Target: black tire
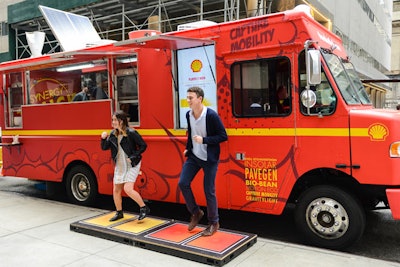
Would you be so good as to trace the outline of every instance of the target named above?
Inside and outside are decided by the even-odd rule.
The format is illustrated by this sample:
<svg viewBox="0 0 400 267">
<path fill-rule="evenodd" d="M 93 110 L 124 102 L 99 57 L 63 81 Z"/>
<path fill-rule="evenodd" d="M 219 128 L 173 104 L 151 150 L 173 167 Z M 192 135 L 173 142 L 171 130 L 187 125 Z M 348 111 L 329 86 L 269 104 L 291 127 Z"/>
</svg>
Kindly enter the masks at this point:
<svg viewBox="0 0 400 267">
<path fill-rule="evenodd" d="M 89 168 L 84 166 L 78 165 L 71 168 L 68 173 L 66 177 L 66 181 L 65 181 L 67 197 L 72 203 L 86 206 L 88 205 L 92 205 L 97 197 L 98 193 L 98 188 L 96 179 L 94 175 Z"/>
<path fill-rule="evenodd" d="M 46 181 L 46 196 L 51 199 L 57 199 L 64 198 L 65 200 L 65 192 L 63 183 L 57 182 Z"/>
<path fill-rule="evenodd" d="M 297 227 L 304 237 L 307 243 L 314 246 L 338 250 L 344 249 L 350 246 L 359 240 L 364 233 L 366 222 L 365 212 L 358 200 L 340 188 L 326 185 L 311 187 L 301 195 L 296 206 L 294 214 Z"/>
</svg>

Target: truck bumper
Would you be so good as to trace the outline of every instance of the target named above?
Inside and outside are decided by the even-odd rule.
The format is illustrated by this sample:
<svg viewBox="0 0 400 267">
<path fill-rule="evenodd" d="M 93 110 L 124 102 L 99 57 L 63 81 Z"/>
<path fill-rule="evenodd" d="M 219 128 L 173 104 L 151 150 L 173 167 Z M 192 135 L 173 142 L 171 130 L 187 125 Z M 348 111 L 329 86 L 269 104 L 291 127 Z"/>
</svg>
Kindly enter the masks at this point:
<svg viewBox="0 0 400 267">
<path fill-rule="evenodd" d="M 400 189 L 386 189 L 386 192 L 389 206 L 391 210 L 393 219 L 398 220 L 400 220 Z"/>
</svg>

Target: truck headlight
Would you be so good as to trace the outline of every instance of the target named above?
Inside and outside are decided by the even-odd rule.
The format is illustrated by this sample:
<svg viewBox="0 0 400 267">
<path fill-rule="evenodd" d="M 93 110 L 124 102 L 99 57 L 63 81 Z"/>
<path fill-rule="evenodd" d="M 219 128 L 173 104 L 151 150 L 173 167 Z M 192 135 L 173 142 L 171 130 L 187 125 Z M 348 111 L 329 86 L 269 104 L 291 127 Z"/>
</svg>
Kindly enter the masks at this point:
<svg viewBox="0 0 400 267">
<path fill-rule="evenodd" d="M 400 141 L 399 141 L 392 143 L 390 146 L 390 157 L 400 157 Z"/>
</svg>

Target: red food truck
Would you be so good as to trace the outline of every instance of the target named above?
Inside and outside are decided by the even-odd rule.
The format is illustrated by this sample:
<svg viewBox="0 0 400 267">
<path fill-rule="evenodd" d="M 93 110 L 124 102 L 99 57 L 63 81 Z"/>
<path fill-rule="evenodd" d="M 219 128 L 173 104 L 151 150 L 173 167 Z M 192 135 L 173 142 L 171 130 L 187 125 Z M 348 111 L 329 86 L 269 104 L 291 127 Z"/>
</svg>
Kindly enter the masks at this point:
<svg viewBox="0 0 400 267">
<path fill-rule="evenodd" d="M 204 104 L 218 112 L 227 130 L 229 140 L 221 145 L 221 157 L 216 183 L 219 208 L 280 215 L 288 204 L 295 204 L 295 221 L 306 241 L 315 246 L 339 249 L 349 246 L 358 240 L 363 233 L 366 222 L 365 212 L 381 203 L 391 210 L 394 219 L 400 219 L 400 112 L 375 109 L 346 54 L 340 39 L 302 11 L 287 11 L 280 13 L 162 34 L 144 30 L 130 33 L 129 40 L 1 63 L 1 117 L 3 158 L 3 175 L 63 183 L 67 194 L 72 202 L 86 205 L 92 203 L 98 194 L 112 194 L 113 165 L 108 152 L 100 149 L 100 133 L 111 129 L 111 114 L 120 108 L 129 114 L 130 125 L 138 130 L 149 146 L 143 157 L 141 173 L 135 185 L 145 199 L 183 204 L 183 198 L 178 187 L 179 176 L 184 159 L 182 152 L 186 141 L 186 90 L 191 86 L 201 86 L 205 92 Z M 84 81 L 89 85 L 91 100 L 72 103 L 73 96 L 80 91 Z M 200 203 L 205 205 L 200 178 L 194 181 L 195 194 Z"/>
</svg>

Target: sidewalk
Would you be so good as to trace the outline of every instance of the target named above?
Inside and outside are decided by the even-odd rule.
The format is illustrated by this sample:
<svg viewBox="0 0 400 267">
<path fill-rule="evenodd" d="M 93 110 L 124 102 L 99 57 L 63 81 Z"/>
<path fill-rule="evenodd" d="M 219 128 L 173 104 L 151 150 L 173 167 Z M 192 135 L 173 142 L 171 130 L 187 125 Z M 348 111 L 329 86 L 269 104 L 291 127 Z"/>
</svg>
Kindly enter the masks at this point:
<svg viewBox="0 0 400 267">
<path fill-rule="evenodd" d="M 0 267 L 27 266 L 38 266 L 42 267 L 51 266 L 66 266 L 70 267 L 79 266 L 132 266 L 141 267 L 152 266 L 173 267 L 210 266 L 195 262 L 137 247 L 124 244 L 70 231 L 71 223 L 104 213 L 104 210 L 78 206 L 24 196 L 14 193 L 0 192 L 0 212 L 1 216 L 0 233 Z M 326 267 L 349 266 L 353 267 L 400 266 L 399 263 L 383 261 L 349 254 L 258 238 L 256 243 L 224 266 L 228 267 L 263 266 L 321 266 Z"/>
</svg>

